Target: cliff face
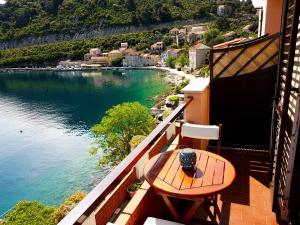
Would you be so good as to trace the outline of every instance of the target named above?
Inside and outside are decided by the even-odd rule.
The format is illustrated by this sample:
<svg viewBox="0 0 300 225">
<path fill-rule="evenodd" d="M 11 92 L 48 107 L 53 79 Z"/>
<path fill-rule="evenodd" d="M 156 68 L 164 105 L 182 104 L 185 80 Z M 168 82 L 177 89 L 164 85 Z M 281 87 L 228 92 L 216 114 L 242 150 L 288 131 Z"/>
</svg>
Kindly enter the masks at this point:
<svg viewBox="0 0 300 225">
<path fill-rule="evenodd" d="M 135 26 L 131 26 L 115 27 L 102 29 L 91 31 L 87 31 L 84 33 L 76 33 L 72 35 L 70 34 L 54 34 L 37 37 L 31 36 L 33 37 L 27 37 L 16 40 L 12 40 L 8 41 L 0 42 L 0 50 L 14 48 L 30 46 L 35 45 L 47 44 L 52 43 L 73 40 L 79 40 L 88 38 L 92 38 L 104 36 L 109 36 L 113 35 L 130 33 L 134 32 L 138 32 L 151 31 L 149 30 L 168 28 L 174 26 L 181 26 L 189 24 L 206 22 L 206 19 L 193 19 L 191 20 L 177 21 L 161 23 L 162 24 L 155 24 Z"/>
<path fill-rule="evenodd" d="M 4 48 L 46 43 L 57 41 L 99 36 L 104 35 L 117 34 L 128 31 L 139 31 L 140 27 L 142 31 L 146 30 L 154 24 L 159 24 L 173 21 L 195 19 L 202 19 L 209 18 L 211 11 L 215 12 L 214 4 L 209 0 L 30 0 L 8 0 L 5 4 L 0 6 L 0 40 L 2 48 Z M 19 46 L 17 42 L 21 42 Z"/>
</svg>

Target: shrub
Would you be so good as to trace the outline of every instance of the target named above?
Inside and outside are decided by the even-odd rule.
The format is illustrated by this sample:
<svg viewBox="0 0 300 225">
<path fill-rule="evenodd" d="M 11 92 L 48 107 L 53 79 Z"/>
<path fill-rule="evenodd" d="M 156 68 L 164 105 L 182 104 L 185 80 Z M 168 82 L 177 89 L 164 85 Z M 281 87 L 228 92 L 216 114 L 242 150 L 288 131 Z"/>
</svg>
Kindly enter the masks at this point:
<svg viewBox="0 0 300 225">
<path fill-rule="evenodd" d="M 52 214 L 54 212 L 55 208 L 51 206 L 46 206 L 36 201 L 22 201 L 18 203 L 17 203 L 13 210 L 9 212 L 5 215 L 4 222 L 5 225 L 54 225 L 56 224 Z"/>
<path fill-rule="evenodd" d="M 184 87 L 188 85 L 190 81 L 186 79 L 187 80 L 182 81 L 179 85 L 175 87 L 174 92 L 177 94 L 179 94 Z"/>
<path fill-rule="evenodd" d="M 179 96 L 175 95 L 173 96 L 171 96 L 167 99 L 170 101 L 174 102 L 173 107 L 176 108 L 179 104 L 179 99 L 180 101 Z"/>
<path fill-rule="evenodd" d="M 210 73 L 209 65 L 204 65 L 200 68 L 199 75 L 204 78 L 209 77 L 209 71 Z"/>
<path fill-rule="evenodd" d="M 56 209 L 55 210 L 52 214 L 56 224 L 62 220 L 79 202 L 86 196 L 86 193 L 78 191 L 70 196 Z"/>
<path fill-rule="evenodd" d="M 176 58 L 171 56 L 168 56 L 166 60 L 166 65 L 171 68 L 175 68 L 175 64 Z"/>
</svg>

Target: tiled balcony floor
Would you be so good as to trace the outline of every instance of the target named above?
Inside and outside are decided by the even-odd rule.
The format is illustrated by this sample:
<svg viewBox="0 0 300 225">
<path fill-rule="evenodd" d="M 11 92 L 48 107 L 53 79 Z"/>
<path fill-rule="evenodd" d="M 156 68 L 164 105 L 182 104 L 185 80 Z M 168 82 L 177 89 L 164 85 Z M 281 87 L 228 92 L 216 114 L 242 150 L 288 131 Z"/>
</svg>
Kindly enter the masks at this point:
<svg viewBox="0 0 300 225">
<path fill-rule="evenodd" d="M 263 163 L 262 160 L 252 156 L 253 157 L 238 154 L 233 157 L 227 154 L 226 158 L 232 162 L 236 169 L 237 176 L 232 186 L 217 197 L 219 197 L 218 203 L 219 209 L 217 220 L 221 225 L 277 225 L 275 213 L 272 212 L 271 205 L 271 195 L 270 190 L 268 187 L 268 163 Z M 208 220 L 206 217 L 203 209 L 200 209 L 194 217 L 191 224 L 210 224 L 204 221 Z"/>
</svg>

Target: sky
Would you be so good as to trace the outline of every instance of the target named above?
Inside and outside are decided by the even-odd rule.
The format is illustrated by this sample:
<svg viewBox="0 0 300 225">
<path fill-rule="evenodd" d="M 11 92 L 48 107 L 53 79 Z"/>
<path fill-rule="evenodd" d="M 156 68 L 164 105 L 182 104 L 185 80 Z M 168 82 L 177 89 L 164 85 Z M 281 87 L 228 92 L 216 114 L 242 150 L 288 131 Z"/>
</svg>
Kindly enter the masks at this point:
<svg viewBox="0 0 300 225">
<path fill-rule="evenodd" d="M 0 4 L 4 4 L 5 2 L 5 0 L 0 0 Z"/>
</svg>

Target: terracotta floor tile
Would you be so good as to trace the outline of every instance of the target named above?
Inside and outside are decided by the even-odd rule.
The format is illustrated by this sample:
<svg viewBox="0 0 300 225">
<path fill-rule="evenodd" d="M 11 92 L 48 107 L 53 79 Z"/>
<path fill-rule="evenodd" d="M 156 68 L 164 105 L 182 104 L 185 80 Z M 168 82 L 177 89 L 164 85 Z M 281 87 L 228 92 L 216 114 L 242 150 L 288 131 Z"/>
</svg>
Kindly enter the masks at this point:
<svg viewBox="0 0 300 225">
<path fill-rule="evenodd" d="M 231 160 L 230 157 L 226 157 L 232 162 L 236 168 L 240 168 L 237 171 L 237 177 L 232 186 L 220 194 L 218 202 L 220 213 L 218 216 L 220 220 L 220 225 L 278 225 L 275 214 L 271 210 L 270 191 L 268 187 L 268 175 L 263 171 L 256 171 L 250 170 L 250 168 L 265 169 L 265 166 L 259 162 L 254 160 L 249 163 L 249 159 L 244 158 Z"/>
</svg>

